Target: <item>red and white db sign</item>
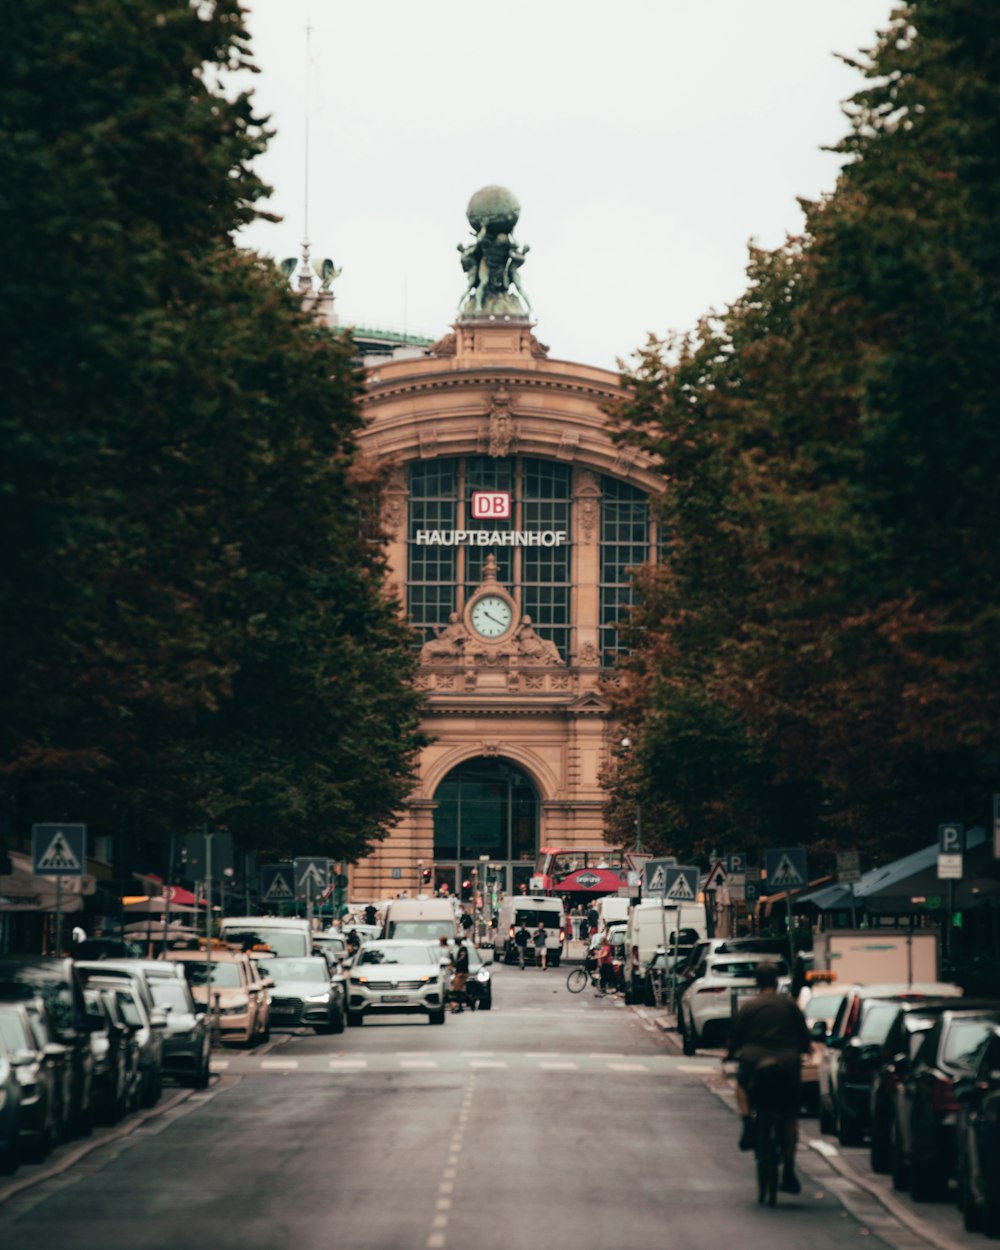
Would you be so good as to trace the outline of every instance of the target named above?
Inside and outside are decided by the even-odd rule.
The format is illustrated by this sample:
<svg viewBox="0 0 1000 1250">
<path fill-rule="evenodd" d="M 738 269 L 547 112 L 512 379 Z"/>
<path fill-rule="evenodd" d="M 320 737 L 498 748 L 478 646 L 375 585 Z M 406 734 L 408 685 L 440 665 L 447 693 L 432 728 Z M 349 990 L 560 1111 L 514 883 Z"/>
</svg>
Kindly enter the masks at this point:
<svg viewBox="0 0 1000 1250">
<path fill-rule="evenodd" d="M 473 519 L 509 519 L 511 514 L 510 507 L 510 492 L 504 491 L 479 491 L 472 493 L 471 502 L 471 510 Z"/>
</svg>

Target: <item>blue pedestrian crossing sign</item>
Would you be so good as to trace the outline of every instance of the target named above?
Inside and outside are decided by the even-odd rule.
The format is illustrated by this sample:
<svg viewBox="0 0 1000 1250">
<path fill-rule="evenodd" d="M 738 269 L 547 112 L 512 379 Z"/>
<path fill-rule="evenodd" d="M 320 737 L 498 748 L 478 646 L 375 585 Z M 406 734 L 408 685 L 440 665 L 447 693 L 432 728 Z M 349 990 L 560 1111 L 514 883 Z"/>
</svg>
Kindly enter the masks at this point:
<svg viewBox="0 0 1000 1250">
<path fill-rule="evenodd" d="M 85 873 L 86 857 L 86 824 L 40 823 L 32 825 L 32 873 L 42 876 L 81 876 Z"/>
<path fill-rule="evenodd" d="M 679 905 L 688 902 L 693 903 L 697 901 L 700 872 L 696 866 L 674 866 L 666 868 L 666 881 L 663 897 L 665 901 L 673 902 Z"/>
<path fill-rule="evenodd" d="M 328 858 L 310 857 L 297 857 L 294 861 L 295 894 L 299 899 L 318 900 L 329 884 L 329 862 Z"/>
<path fill-rule="evenodd" d="M 807 856 L 805 848 L 781 848 L 764 851 L 767 890 L 770 894 L 775 890 L 789 890 L 802 888 L 808 883 Z"/>
<path fill-rule="evenodd" d="M 291 901 L 295 898 L 294 881 L 294 871 L 291 863 L 274 865 L 262 866 L 260 870 L 260 893 L 261 901 L 270 903 Z"/>
<path fill-rule="evenodd" d="M 667 884 L 666 873 L 668 868 L 676 865 L 676 860 L 673 856 L 664 858 L 650 859 L 643 865 L 643 876 L 642 889 L 643 895 L 651 898 L 662 897 Z"/>
</svg>

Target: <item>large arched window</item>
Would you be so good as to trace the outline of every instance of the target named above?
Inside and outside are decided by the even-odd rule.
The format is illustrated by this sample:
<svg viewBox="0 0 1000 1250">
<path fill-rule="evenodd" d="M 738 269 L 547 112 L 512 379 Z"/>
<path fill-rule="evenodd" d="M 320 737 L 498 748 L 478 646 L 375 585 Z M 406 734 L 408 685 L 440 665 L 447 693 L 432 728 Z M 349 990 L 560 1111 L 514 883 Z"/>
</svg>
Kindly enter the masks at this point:
<svg viewBox="0 0 1000 1250">
<path fill-rule="evenodd" d="M 440 784 L 434 796 L 437 805 L 434 815 L 434 858 L 436 863 L 465 861 L 474 862 L 485 855 L 495 862 L 534 861 L 538 848 L 538 795 L 532 780 L 511 761 L 483 757 L 467 761 L 450 771 Z"/>
<path fill-rule="evenodd" d="M 447 624 L 450 612 L 461 612 L 466 598 L 481 582 L 487 555 L 495 555 L 499 581 L 510 590 L 540 636 L 554 642 L 565 660 L 569 653 L 571 634 L 571 549 L 572 471 L 569 465 L 537 458 L 471 456 L 415 462 L 409 467 L 409 501 L 407 603 L 410 620 L 418 632 L 418 646 L 434 636 L 434 630 Z M 560 531 L 568 537 L 557 546 L 426 545 L 420 541 L 421 531 L 485 531 Z M 481 520 L 472 516 L 471 502 L 474 491 L 509 491 L 513 514 L 506 520 Z"/>
</svg>

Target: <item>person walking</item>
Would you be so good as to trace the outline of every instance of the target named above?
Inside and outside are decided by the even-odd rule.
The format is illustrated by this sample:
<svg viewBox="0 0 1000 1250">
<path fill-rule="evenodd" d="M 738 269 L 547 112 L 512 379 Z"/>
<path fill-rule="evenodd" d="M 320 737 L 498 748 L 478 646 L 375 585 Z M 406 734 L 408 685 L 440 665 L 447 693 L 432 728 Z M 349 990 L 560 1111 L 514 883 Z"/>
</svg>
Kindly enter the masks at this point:
<svg viewBox="0 0 1000 1250">
<path fill-rule="evenodd" d="M 519 962 L 521 970 L 524 970 L 526 961 L 526 954 L 531 940 L 531 936 L 525 922 L 522 918 L 520 926 L 516 931 L 514 937 L 514 942 L 518 950 Z"/>
<path fill-rule="evenodd" d="M 533 942 L 535 953 L 536 964 L 544 971 L 547 965 L 547 934 L 543 924 L 540 920 L 538 926 L 533 935 Z"/>
<path fill-rule="evenodd" d="M 462 1013 L 468 1003 L 467 986 L 469 970 L 469 952 L 465 941 L 458 938 L 452 959 L 454 970 L 452 981 L 452 1014 Z"/>
</svg>

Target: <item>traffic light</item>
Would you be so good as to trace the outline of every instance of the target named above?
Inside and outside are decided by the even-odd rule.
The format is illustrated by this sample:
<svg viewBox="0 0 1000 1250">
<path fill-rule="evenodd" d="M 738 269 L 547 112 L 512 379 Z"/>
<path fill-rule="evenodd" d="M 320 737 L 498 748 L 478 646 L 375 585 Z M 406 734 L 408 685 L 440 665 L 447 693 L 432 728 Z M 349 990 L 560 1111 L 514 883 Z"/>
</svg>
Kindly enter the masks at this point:
<svg viewBox="0 0 1000 1250">
<path fill-rule="evenodd" d="M 422 880 L 424 885 L 430 884 L 432 877 L 432 869 L 426 866 L 422 871 Z"/>
<path fill-rule="evenodd" d="M 462 901 L 470 901 L 472 896 L 472 889 L 471 880 L 467 879 L 464 879 L 461 884 L 461 893 Z"/>
</svg>

